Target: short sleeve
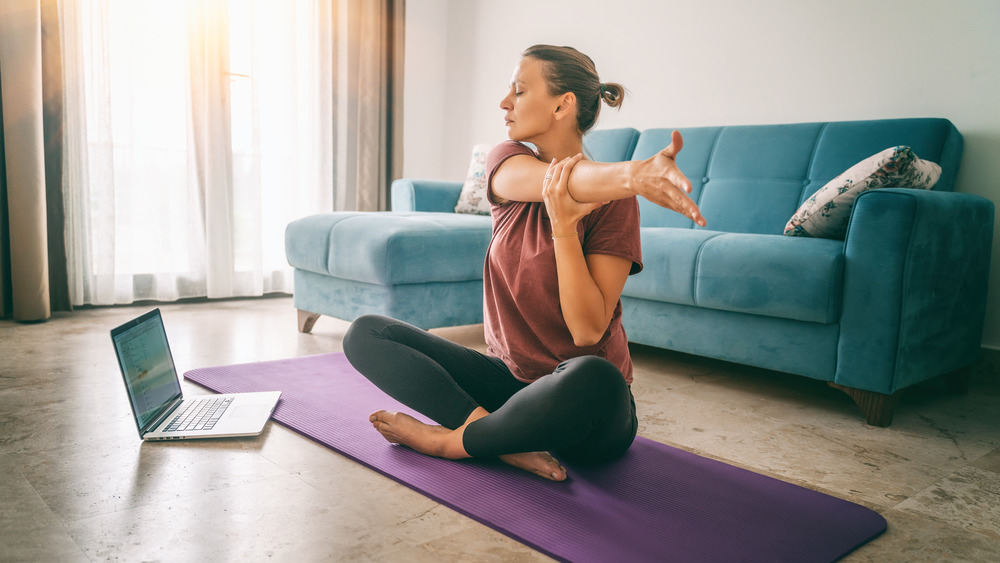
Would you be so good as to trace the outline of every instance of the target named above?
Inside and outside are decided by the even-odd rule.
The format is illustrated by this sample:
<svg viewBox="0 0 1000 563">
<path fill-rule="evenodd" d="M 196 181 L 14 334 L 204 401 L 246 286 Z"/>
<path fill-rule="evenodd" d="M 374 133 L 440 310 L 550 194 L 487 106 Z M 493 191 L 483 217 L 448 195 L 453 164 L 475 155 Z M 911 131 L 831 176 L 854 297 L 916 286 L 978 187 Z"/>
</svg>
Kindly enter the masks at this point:
<svg viewBox="0 0 1000 563">
<path fill-rule="evenodd" d="M 597 209 L 584 218 L 584 254 L 605 254 L 623 257 L 633 262 L 630 275 L 638 274 L 642 269 L 639 206 L 636 197 L 631 197 L 613 201 Z"/>
<path fill-rule="evenodd" d="M 492 181 L 493 177 L 501 165 L 508 159 L 514 156 L 525 155 L 537 157 L 536 153 L 526 145 L 518 142 L 507 140 L 494 147 L 487 155 L 485 166 L 487 177 L 487 191 L 490 202 L 496 204 L 493 196 Z"/>
</svg>

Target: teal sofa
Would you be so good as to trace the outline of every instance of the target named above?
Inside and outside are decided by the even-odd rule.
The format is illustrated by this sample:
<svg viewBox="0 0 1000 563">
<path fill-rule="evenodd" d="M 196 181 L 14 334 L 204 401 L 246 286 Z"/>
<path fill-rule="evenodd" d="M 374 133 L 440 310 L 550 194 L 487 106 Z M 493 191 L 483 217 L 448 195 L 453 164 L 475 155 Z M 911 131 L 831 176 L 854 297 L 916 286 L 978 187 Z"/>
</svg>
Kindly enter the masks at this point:
<svg viewBox="0 0 1000 563">
<path fill-rule="evenodd" d="M 959 387 L 980 352 L 995 207 L 985 198 L 953 191 L 963 148 L 962 134 L 946 119 L 896 119 L 844 122 L 681 128 L 685 143 L 677 162 L 693 183 L 693 195 L 708 223 L 702 229 L 683 217 L 640 200 L 644 270 L 628 280 L 622 296 L 626 332 L 633 342 L 805 376 L 830 383 L 854 398 L 870 424 L 887 426 L 902 389 L 941 375 Z M 300 330 L 308 331 L 320 313 L 348 320 L 370 311 L 395 317 L 426 328 L 477 323 L 482 321 L 482 265 L 490 233 L 489 217 L 453 213 L 462 183 L 403 179 L 392 184 L 392 212 L 323 214 L 290 223 L 286 233 L 287 258 L 295 270 L 295 306 L 300 310 Z M 909 145 L 919 157 L 940 164 L 943 173 L 932 191 L 886 187 L 861 194 L 854 203 L 845 240 L 783 236 L 785 223 L 811 194 L 855 163 L 895 145 Z M 671 129 L 601 129 L 586 136 L 587 152 L 596 161 L 647 159 L 670 142 Z"/>
</svg>

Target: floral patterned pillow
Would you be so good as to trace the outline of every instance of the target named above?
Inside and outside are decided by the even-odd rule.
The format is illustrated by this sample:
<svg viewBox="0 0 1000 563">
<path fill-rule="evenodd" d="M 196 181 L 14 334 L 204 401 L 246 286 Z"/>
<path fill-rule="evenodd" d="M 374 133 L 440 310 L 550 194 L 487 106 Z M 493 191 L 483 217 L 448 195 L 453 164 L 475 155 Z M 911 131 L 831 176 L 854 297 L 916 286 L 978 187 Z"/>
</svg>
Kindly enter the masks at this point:
<svg viewBox="0 0 1000 563">
<path fill-rule="evenodd" d="M 938 164 L 917 158 L 909 146 L 898 146 L 886 149 L 858 163 L 829 182 L 807 199 L 787 223 L 784 235 L 843 239 L 846 235 L 847 226 L 854 201 L 858 195 L 868 190 L 887 187 L 896 187 L 922 189 L 931 189 L 940 177 L 941 169 Z"/>
<path fill-rule="evenodd" d="M 490 215 L 490 205 L 487 195 L 485 164 L 486 157 L 491 148 L 488 144 L 478 144 L 473 147 L 473 152 L 466 179 L 455 208 L 455 213 L 478 214 Z"/>
</svg>

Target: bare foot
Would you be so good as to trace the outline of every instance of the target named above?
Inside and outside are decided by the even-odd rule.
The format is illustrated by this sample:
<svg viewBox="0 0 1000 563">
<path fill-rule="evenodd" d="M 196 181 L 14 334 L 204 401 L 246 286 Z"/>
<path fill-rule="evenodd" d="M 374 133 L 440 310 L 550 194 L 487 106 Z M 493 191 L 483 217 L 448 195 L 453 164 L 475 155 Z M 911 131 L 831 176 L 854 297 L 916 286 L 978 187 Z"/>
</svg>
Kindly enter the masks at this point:
<svg viewBox="0 0 1000 563">
<path fill-rule="evenodd" d="M 406 414 L 392 411 L 379 411 L 372 414 L 369 419 L 373 426 L 387 441 L 407 446 L 423 454 L 448 459 L 459 459 L 469 457 L 461 443 L 461 435 L 452 430 L 439 426 L 425 424 Z"/>
<path fill-rule="evenodd" d="M 404 413 L 389 411 L 378 411 L 372 414 L 369 419 L 373 426 L 387 441 L 407 446 L 423 454 L 448 459 L 461 459 L 470 457 L 465 450 L 462 441 L 465 426 L 489 413 L 480 408 L 473 413 L 461 428 L 453 430 L 440 426 L 426 424 Z M 500 460 L 510 465 L 554 481 L 564 481 L 567 477 L 566 469 L 547 452 L 526 452 L 498 456 Z"/>
<path fill-rule="evenodd" d="M 526 452 L 499 456 L 500 460 L 510 465 L 530 472 L 550 480 L 557 481 L 564 481 L 567 477 L 567 473 L 564 467 L 552 456 L 546 452 Z"/>
</svg>

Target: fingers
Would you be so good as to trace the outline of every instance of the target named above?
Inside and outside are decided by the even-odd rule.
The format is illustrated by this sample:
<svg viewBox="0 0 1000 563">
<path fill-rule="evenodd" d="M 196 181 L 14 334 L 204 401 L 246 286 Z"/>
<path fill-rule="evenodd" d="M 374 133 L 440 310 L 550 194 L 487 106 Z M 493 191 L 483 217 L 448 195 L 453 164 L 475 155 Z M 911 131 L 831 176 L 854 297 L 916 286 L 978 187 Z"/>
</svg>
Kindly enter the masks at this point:
<svg viewBox="0 0 1000 563">
<path fill-rule="evenodd" d="M 705 219 L 701 214 L 699 208 L 695 202 L 685 195 L 680 195 L 676 211 L 688 217 L 697 224 L 702 227 L 705 227 L 707 223 Z"/>
<path fill-rule="evenodd" d="M 572 157 L 566 158 L 563 162 L 565 165 L 565 170 L 568 172 L 572 170 L 575 165 L 583 159 L 583 153 L 578 153 Z"/>
<path fill-rule="evenodd" d="M 578 154 L 572 157 L 566 158 L 558 162 L 554 158 L 550 163 L 542 186 L 543 190 L 543 197 L 547 197 L 547 194 L 560 193 L 564 192 L 568 194 L 568 184 L 570 175 L 572 170 L 579 161 L 583 158 L 582 154 Z"/>
<path fill-rule="evenodd" d="M 568 191 L 568 185 L 570 174 L 577 163 L 583 158 L 582 154 L 577 154 L 575 156 L 565 159 L 560 163 L 561 167 L 559 171 L 558 184 L 559 189 Z"/>
<path fill-rule="evenodd" d="M 697 224 L 702 227 L 706 226 L 706 221 L 695 203 L 687 196 L 692 193 L 693 187 L 691 182 L 676 165 L 676 157 L 684 145 L 682 134 L 674 129 L 671 134 L 671 143 L 657 155 L 670 160 L 665 161 L 661 160 L 655 166 L 659 167 L 660 178 L 666 182 L 654 181 L 659 187 L 652 189 L 654 193 L 642 194 L 655 203 L 674 210 L 690 218 Z M 666 195 L 669 201 L 658 201 L 662 195 Z M 679 195 L 674 189 L 678 189 L 684 193 Z M 657 161 L 656 157 L 650 161 Z M 654 192 L 660 192 L 659 196 Z"/>
<path fill-rule="evenodd" d="M 706 227 L 706 220 L 701 214 L 698 206 L 687 194 L 674 192 L 675 195 L 672 195 L 673 203 L 670 207 L 679 213 L 689 218 L 700 226 Z"/>
<path fill-rule="evenodd" d="M 543 188 L 545 188 L 551 184 L 553 179 L 556 168 L 558 166 L 555 158 L 553 158 L 547 168 L 543 182 Z"/>
<path fill-rule="evenodd" d="M 566 158 L 558 162 L 554 158 L 550 163 L 546 172 L 545 178 L 543 182 L 543 187 L 561 184 L 568 184 L 568 179 L 572 170 L 579 161 L 584 157 L 581 153 L 574 156 Z"/>
<path fill-rule="evenodd" d="M 682 190 L 689 195 L 692 191 L 692 183 L 682 171 L 678 168 L 674 167 L 666 176 L 668 181 Z"/>
<path fill-rule="evenodd" d="M 677 181 L 678 185 L 688 194 L 691 194 L 693 190 L 692 183 L 685 175 L 681 174 L 679 179 Z"/>
<path fill-rule="evenodd" d="M 704 217 L 700 213 L 699 207 L 692 202 L 690 207 L 685 214 L 685 215 L 689 217 L 697 224 L 702 227 L 706 227 L 707 223 Z"/>
<path fill-rule="evenodd" d="M 695 223 L 702 227 L 706 227 L 706 220 L 701 214 L 697 204 L 690 198 L 691 185 L 689 181 L 678 172 L 679 177 L 671 174 L 658 178 L 647 178 L 642 181 L 640 194 L 652 203 L 674 211 L 692 219 Z"/>
<path fill-rule="evenodd" d="M 671 136 L 671 144 L 662 150 L 660 153 L 670 158 L 676 158 L 677 154 L 683 149 L 683 137 L 679 131 L 673 130 Z"/>
<path fill-rule="evenodd" d="M 569 180 L 573 169 L 583 158 L 583 154 L 578 154 L 560 161 L 553 160 L 550 164 L 542 188 L 542 198 L 553 230 L 564 233 L 575 229 L 578 221 L 596 208 L 601 206 L 601 203 L 581 203 L 574 198 L 569 188 Z"/>
<path fill-rule="evenodd" d="M 669 163 L 669 170 L 666 175 L 667 180 L 674 185 L 678 187 L 688 194 L 692 193 L 692 184 L 688 178 L 677 167 L 675 163 Z M 677 155 L 683 147 L 683 137 L 679 131 L 674 130 L 671 135 L 672 143 L 659 152 L 660 156 L 665 157 L 675 162 Z"/>
</svg>

